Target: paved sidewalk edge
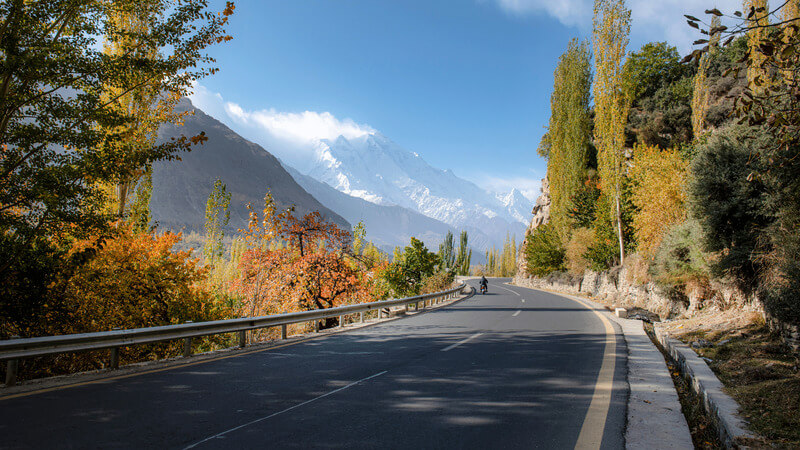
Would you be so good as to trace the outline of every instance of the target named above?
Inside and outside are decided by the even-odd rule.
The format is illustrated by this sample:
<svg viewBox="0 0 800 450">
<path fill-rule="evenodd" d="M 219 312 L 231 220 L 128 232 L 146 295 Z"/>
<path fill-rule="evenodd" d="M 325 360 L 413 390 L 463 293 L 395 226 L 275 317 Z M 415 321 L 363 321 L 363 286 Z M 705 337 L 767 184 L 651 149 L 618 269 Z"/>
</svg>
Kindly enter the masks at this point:
<svg viewBox="0 0 800 450">
<path fill-rule="evenodd" d="M 619 325 L 622 330 L 628 351 L 628 369 L 627 378 L 629 390 L 625 439 L 627 449 L 694 449 L 688 424 L 682 411 L 677 392 L 668 369 L 664 356 L 647 335 L 642 321 L 618 318 L 603 305 L 594 301 L 587 297 L 572 295 L 550 290 L 529 288 L 554 294 L 591 305 L 597 309 L 604 311 L 607 316 Z"/>
<path fill-rule="evenodd" d="M 740 407 L 736 401 L 724 392 L 722 384 L 707 364 L 690 348 L 678 340 L 671 338 L 660 327 L 656 326 L 655 331 L 656 338 L 666 350 L 681 370 L 683 376 L 689 381 L 692 388 L 700 397 L 706 410 L 716 424 L 720 439 L 727 448 L 747 448 L 746 442 L 756 437 L 747 430 L 745 421 L 738 416 Z"/>
</svg>

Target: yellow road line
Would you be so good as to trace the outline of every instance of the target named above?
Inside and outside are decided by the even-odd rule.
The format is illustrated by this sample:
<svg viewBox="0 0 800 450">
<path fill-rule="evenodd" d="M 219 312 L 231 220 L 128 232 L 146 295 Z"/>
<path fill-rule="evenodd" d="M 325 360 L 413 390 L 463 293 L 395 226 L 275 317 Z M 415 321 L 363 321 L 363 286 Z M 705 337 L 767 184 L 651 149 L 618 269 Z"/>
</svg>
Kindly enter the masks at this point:
<svg viewBox="0 0 800 450">
<path fill-rule="evenodd" d="M 616 333 L 610 321 L 593 306 L 575 298 L 569 298 L 584 305 L 600 318 L 604 325 L 606 334 L 604 352 L 601 367 L 596 382 L 591 402 L 582 426 L 575 449 L 597 449 L 601 447 L 604 431 L 610 407 L 616 359 Z"/>
</svg>

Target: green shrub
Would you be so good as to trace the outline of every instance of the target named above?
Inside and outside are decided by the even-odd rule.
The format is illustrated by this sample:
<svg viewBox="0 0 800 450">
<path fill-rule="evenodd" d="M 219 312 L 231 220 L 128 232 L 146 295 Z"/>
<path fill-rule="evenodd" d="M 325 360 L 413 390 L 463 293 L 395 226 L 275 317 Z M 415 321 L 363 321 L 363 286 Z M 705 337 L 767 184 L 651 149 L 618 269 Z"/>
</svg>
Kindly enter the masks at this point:
<svg viewBox="0 0 800 450">
<path fill-rule="evenodd" d="M 528 273 L 538 276 L 544 276 L 551 273 L 564 270 L 564 265 L 565 251 L 558 235 L 554 228 L 549 223 L 541 225 L 535 229 L 526 241 L 524 250 L 527 263 L 527 269 Z"/>
<path fill-rule="evenodd" d="M 703 232 L 698 221 L 691 219 L 670 228 L 655 253 L 649 272 L 658 283 L 670 286 L 675 286 L 692 281 L 709 279 L 709 255 L 703 251 Z"/>
<path fill-rule="evenodd" d="M 720 257 L 712 267 L 716 275 L 729 274 L 740 281 L 741 287 L 748 289 L 754 287 L 759 268 L 757 255 L 760 232 L 773 220 L 767 208 L 767 191 L 761 179 L 750 175 L 760 170 L 760 161 L 756 154 L 766 136 L 756 129 L 736 125 L 716 133 L 710 137 L 706 145 L 700 147 L 691 167 L 692 176 L 689 188 L 690 196 L 690 208 L 705 233 L 704 240 L 705 250 L 719 253 Z"/>
</svg>

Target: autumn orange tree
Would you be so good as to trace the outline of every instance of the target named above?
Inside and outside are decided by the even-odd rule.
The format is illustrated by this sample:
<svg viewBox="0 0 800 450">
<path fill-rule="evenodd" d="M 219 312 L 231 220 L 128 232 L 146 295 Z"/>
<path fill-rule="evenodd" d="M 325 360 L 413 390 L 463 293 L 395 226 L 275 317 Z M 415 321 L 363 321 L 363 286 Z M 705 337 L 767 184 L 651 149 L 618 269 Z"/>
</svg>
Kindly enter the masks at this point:
<svg viewBox="0 0 800 450">
<path fill-rule="evenodd" d="M 113 236 L 97 235 L 74 243 L 41 304 L 37 309 L 20 308 L 16 317 L 0 316 L 0 339 L 15 335 L 26 337 L 107 331 L 117 328 L 127 329 L 231 318 L 231 305 L 213 296 L 206 286 L 207 269 L 187 251 L 174 251 L 173 246 L 181 239 L 181 235 L 168 232 L 157 234 L 135 232 L 132 225 L 118 222 Z M 108 361 L 106 351 L 72 355 L 64 355 L 26 361 L 26 368 L 22 373 L 41 376 L 100 368 Z M 179 351 L 179 343 L 172 342 L 123 348 L 120 355 L 123 362 L 132 362 L 174 355 Z M 195 345 L 205 348 L 225 338 L 215 337 L 210 339 L 196 340 Z"/>
<path fill-rule="evenodd" d="M 366 267 L 362 259 L 358 258 L 351 244 L 352 237 L 350 233 L 325 220 L 320 213 L 315 211 L 300 217 L 295 216 L 293 207 L 279 212 L 272 196 L 268 192 L 261 214 L 256 213 L 249 205 L 250 219 L 248 229 L 243 231 L 247 246 L 240 263 L 240 277 L 233 283 L 234 290 L 241 298 L 241 314 L 250 316 L 284 312 L 328 308 L 351 302 L 363 301 L 369 297 L 369 283 L 375 280 L 375 270 L 381 270 L 384 266 L 376 262 L 371 262 L 371 269 Z M 337 320 L 329 320 L 322 326 L 334 326 Z"/>
</svg>

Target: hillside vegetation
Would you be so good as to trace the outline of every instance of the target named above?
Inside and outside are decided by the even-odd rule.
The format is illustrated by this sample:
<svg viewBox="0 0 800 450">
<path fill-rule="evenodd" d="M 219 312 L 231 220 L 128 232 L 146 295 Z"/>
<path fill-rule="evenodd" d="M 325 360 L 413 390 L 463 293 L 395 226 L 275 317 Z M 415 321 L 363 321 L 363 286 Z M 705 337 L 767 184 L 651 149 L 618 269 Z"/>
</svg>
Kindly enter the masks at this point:
<svg viewBox="0 0 800 450">
<path fill-rule="evenodd" d="M 625 265 L 630 266 L 639 284 L 657 282 L 678 301 L 687 301 L 688 293 L 707 292 L 715 285 L 735 286 L 745 298 L 759 298 L 768 314 L 786 323 L 800 324 L 800 157 L 800 107 L 800 87 L 798 81 L 800 7 L 796 1 L 781 2 L 772 9 L 763 1 L 745 2 L 743 11 L 729 14 L 710 8 L 705 20 L 687 15 L 688 23 L 698 33 L 697 50 L 683 58 L 668 42 L 651 42 L 631 52 L 626 49 L 631 16 L 623 0 L 596 0 L 592 43 L 571 40 L 555 71 L 549 127 L 538 151 L 548 159 L 549 194 L 552 201 L 548 225 L 534 228 L 523 244 L 525 273 L 538 276 L 567 271 L 578 277 L 587 269 L 602 271 Z"/>
</svg>

